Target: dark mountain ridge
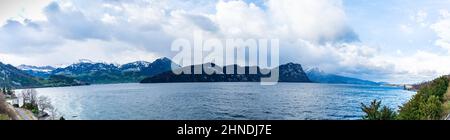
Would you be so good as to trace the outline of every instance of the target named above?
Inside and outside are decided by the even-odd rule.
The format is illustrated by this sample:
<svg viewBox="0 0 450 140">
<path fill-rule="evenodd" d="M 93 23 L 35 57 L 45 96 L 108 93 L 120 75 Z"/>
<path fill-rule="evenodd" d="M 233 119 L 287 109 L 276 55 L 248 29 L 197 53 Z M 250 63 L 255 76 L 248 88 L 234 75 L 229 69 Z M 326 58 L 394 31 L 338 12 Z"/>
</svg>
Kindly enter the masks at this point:
<svg viewBox="0 0 450 140">
<path fill-rule="evenodd" d="M 341 76 L 339 75 L 326 73 L 322 71 L 317 68 L 313 68 L 306 71 L 306 73 L 311 81 L 319 83 L 339 84 L 349 84 L 368 85 L 380 85 L 380 83 L 375 82 L 367 80 L 365 80 L 349 77 Z"/>
<path fill-rule="evenodd" d="M 165 72 L 145 79 L 140 82 L 143 83 L 160 83 L 183 82 L 260 82 L 262 78 L 267 78 L 271 76 L 270 74 L 264 74 L 260 71 L 266 71 L 269 69 L 262 69 L 256 66 L 251 67 L 247 66 L 230 65 L 222 67 L 216 65 L 212 63 L 205 63 L 207 64 L 195 65 L 179 68 L 175 71 L 190 71 L 190 74 L 183 73 L 178 75 L 171 71 Z M 289 63 L 284 65 L 279 66 L 279 82 L 311 82 L 306 75 L 303 70 L 300 64 Z M 194 69 L 201 69 L 202 74 L 194 74 Z M 238 69 L 244 70 L 246 72 L 242 74 L 237 72 Z M 230 68 L 234 67 L 234 72 L 230 73 L 227 69 L 232 69 Z M 250 73 L 251 68 L 256 70 L 255 74 Z"/>
<path fill-rule="evenodd" d="M 261 71 L 267 71 L 271 69 L 263 69 L 257 66 L 240 66 L 236 65 L 220 66 L 210 63 L 181 67 L 166 57 L 155 60 L 154 62 L 138 61 L 121 65 L 104 63 L 97 63 L 90 61 L 81 61 L 63 68 L 43 67 L 39 67 L 24 65 L 19 66 L 19 69 L 13 66 L 0 63 L 0 86 L 27 87 L 60 86 L 82 85 L 91 84 L 126 83 L 138 82 L 145 83 L 158 83 L 181 82 L 260 82 L 262 78 L 268 78 L 272 74 L 262 74 Z M 313 82 L 322 83 L 353 84 L 378 85 L 380 83 L 365 80 L 326 73 L 317 69 L 311 69 L 304 71 L 302 65 L 294 63 L 287 63 L 278 67 L 279 73 L 279 82 Z M 172 66 L 175 66 L 177 71 L 193 71 L 197 68 L 201 70 L 202 74 L 185 74 L 177 75 L 172 72 Z M 234 73 L 228 73 L 227 69 L 234 67 Z M 255 69 L 256 73 L 250 75 L 250 69 Z M 238 69 L 246 71 L 244 73 L 237 73 Z M 209 72 L 215 72 L 215 74 L 206 74 Z"/>
</svg>

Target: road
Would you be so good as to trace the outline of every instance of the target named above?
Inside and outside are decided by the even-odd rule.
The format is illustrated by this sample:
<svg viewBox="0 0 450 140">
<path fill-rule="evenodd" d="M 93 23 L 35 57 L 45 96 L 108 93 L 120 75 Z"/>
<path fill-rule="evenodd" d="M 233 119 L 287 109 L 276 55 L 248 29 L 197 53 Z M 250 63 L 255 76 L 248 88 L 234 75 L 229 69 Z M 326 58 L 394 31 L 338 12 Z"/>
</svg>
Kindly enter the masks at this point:
<svg viewBox="0 0 450 140">
<path fill-rule="evenodd" d="M 8 104 L 7 105 L 11 111 L 13 115 L 14 113 L 15 115 L 11 118 L 14 120 L 38 120 L 33 114 L 31 111 L 21 108 L 17 108 L 12 106 Z"/>
<path fill-rule="evenodd" d="M 17 111 L 18 118 L 21 120 L 37 120 L 37 119 L 33 114 L 31 111 L 25 109 L 19 108 L 14 108 L 15 110 L 16 113 Z"/>
</svg>

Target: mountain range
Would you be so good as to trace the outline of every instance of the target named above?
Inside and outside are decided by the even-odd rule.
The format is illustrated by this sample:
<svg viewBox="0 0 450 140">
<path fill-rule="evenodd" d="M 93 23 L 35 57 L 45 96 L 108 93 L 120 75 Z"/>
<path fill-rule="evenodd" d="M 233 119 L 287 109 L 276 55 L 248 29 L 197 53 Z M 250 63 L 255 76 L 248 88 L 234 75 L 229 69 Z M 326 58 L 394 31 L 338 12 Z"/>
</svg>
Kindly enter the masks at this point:
<svg viewBox="0 0 450 140">
<path fill-rule="evenodd" d="M 268 77 L 269 75 L 259 74 L 234 74 L 196 75 L 192 74 L 182 75 L 176 75 L 171 71 L 172 65 L 180 70 L 187 69 L 192 69 L 195 67 L 203 67 L 203 65 L 198 65 L 183 67 L 176 64 L 167 58 L 161 58 L 152 62 L 140 61 L 133 62 L 121 65 L 95 62 L 84 60 L 65 67 L 57 68 L 49 66 L 39 66 L 22 65 L 15 67 L 11 65 L 0 63 L 0 86 L 9 86 L 18 88 L 37 87 L 62 86 L 67 86 L 93 84 L 124 83 L 135 83 L 140 82 L 144 83 L 167 82 L 254 82 L 259 81 L 263 77 Z M 310 69 L 305 72 L 300 64 L 290 63 L 279 66 L 280 82 L 312 82 L 321 83 L 344 84 L 356 84 L 377 85 L 376 82 L 341 76 L 333 74 L 328 74 L 317 69 Z M 236 65 L 236 69 L 245 69 L 248 71 L 250 67 L 246 66 L 244 67 Z M 221 70 L 226 70 L 229 66 L 219 67 Z M 255 68 L 259 71 L 265 69 Z"/>
<path fill-rule="evenodd" d="M 177 64 L 173 63 L 170 59 L 166 58 L 160 58 L 151 63 L 144 61 L 138 61 L 121 65 L 117 65 L 104 63 L 82 62 L 77 63 L 63 68 L 58 68 L 50 72 L 50 75 L 63 75 L 77 79 L 86 82 L 94 84 L 120 83 L 125 83 L 138 82 L 147 77 L 153 76 L 157 74 L 171 70 L 171 66 L 179 67 Z"/>
<path fill-rule="evenodd" d="M 0 62 L 0 87 L 6 87 L 4 86 L 19 88 L 40 87 L 63 86 L 70 86 L 92 84 L 124 83 L 134 82 L 136 83 L 147 77 L 153 76 L 157 74 L 171 70 L 172 65 L 176 68 L 180 67 L 167 58 L 160 58 L 151 63 L 143 61 L 138 61 L 122 65 L 118 65 L 105 63 L 98 63 L 87 60 L 81 60 L 77 63 L 70 65 L 66 67 L 56 68 L 49 66 L 41 66 L 19 65 L 17 68 L 11 65 L 6 65 Z"/>
<path fill-rule="evenodd" d="M 57 69 L 51 66 L 39 66 L 23 65 L 18 65 L 17 68 L 33 76 L 39 77 L 41 78 L 45 78 L 50 76 L 51 75 L 51 71 Z"/>
<path fill-rule="evenodd" d="M 19 69 L 13 66 L 8 64 L 4 64 L 0 62 L 0 87 L 6 87 L 23 88 L 44 87 L 65 86 L 67 86 L 86 85 L 87 83 L 79 81 L 73 78 L 64 76 L 58 76 L 52 75 L 47 78 L 42 78 L 31 75 L 25 71 Z M 30 72 L 32 71 L 27 71 Z"/>
<path fill-rule="evenodd" d="M 195 65 L 184 67 L 177 70 L 178 71 L 189 71 L 191 74 L 186 74 L 184 73 L 180 74 L 176 74 L 171 71 L 165 72 L 164 73 L 147 78 L 141 81 L 141 83 L 159 83 L 182 82 L 260 82 L 262 78 L 266 77 L 270 77 L 270 74 L 262 74 L 261 71 L 266 69 L 262 69 L 256 66 L 252 67 L 247 66 L 231 65 L 222 67 L 212 63 L 206 63 L 208 64 Z M 311 82 L 303 70 L 300 64 L 289 63 L 287 64 L 279 66 L 279 82 Z M 194 74 L 194 69 L 198 69 L 202 70 L 202 74 Z M 254 74 L 250 74 L 250 68 L 254 68 L 257 72 Z M 237 73 L 238 68 L 244 71 L 244 74 Z M 233 74 L 226 69 L 234 69 Z M 205 73 L 208 71 L 210 74 Z"/>
<path fill-rule="evenodd" d="M 310 80 L 314 82 L 320 83 L 339 84 L 349 84 L 368 85 L 381 85 L 381 83 L 365 80 L 354 78 L 342 76 L 339 75 L 326 73 L 317 68 L 312 68 L 308 70 L 306 70 L 306 73 Z"/>
<path fill-rule="evenodd" d="M 4 64 L 0 62 L 0 86 L 3 87 L 30 87 L 39 86 L 39 80 L 36 78 L 17 68 L 13 66 L 8 64 Z"/>
</svg>

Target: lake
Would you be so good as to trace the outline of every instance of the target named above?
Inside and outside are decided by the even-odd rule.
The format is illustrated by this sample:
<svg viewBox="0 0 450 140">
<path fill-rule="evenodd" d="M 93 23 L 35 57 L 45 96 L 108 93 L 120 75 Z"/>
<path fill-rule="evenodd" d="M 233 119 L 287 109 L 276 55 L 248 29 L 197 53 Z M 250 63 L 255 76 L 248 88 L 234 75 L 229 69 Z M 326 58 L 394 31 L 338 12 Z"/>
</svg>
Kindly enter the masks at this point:
<svg viewBox="0 0 450 140">
<path fill-rule="evenodd" d="M 369 103 L 374 99 L 382 100 L 382 104 L 396 109 L 402 104 L 411 98 L 414 92 L 406 91 L 400 88 L 392 87 L 369 86 L 305 83 L 280 83 L 274 86 L 262 86 L 258 83 L 179 83 L 145 84 L 131 83 L 133 84 L 115 84 L 69 87 L 45 88 L 37 89 L 39 96 L 48 96 L 57 109 L 66 119 L 85 120 L 177 120 L 249 120 L 321 120 L 351 120 L 360 119 L 363 114 L 360 108 L 360 103 Z"/>
</svg>

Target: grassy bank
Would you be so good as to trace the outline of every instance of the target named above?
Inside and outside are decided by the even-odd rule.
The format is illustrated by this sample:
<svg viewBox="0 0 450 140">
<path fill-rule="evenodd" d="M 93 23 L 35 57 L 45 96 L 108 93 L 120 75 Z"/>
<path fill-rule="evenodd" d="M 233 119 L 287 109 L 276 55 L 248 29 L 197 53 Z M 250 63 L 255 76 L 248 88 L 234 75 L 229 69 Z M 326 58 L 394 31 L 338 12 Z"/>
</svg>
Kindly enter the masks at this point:
<svg viewBox="0 0 450 140">
<path fill-rule="evenodd" d="M 5 114 L 0 114 L 0 120 L 10 120 L 9 116 Z"/>
<path fill-rule="evenodd" d="M 381 108 L 380 106 L 381 102 L 373 101 L 370 106 L 362 105 L 362 109 L 366 114 L 362 119 L 369 120 L 437 120 L 444 119 L 450 112 L 450 93 L 449 76 L 444 76 L 434 80 L 430 82 L 425 83 L 417 92 L 409 101 L 401 106 L 398 113 L 386 107 Z"/>
</svg>

